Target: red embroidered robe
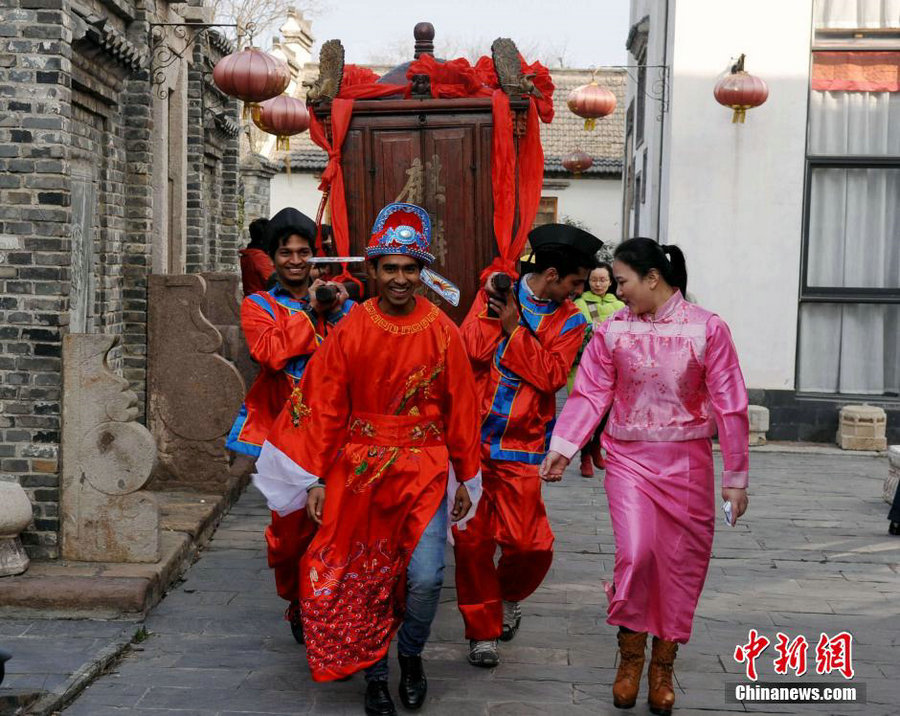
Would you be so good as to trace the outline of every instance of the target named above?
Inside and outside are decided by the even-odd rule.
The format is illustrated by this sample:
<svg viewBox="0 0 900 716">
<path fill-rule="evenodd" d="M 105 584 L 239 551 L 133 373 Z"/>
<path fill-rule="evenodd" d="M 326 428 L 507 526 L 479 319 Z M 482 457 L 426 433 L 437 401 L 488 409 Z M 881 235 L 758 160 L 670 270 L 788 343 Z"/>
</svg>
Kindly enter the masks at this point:
<svg viewBox="0 0 900 716">
<path fill-rule="evenodd" d="M 419 538 L 441 504 L 444 494 L 455 494 L 454 478 L 448 481 L 448 466 L 475 493 L 480 493 L 479 411 L 471 368 L 456 326 L 434 305 L 419 296 L 414 312 L 404 317 L 388 316 L 379 310 L 376 299 L 369 300 L 346 317 L 309 362 L 303 380 L 272 429 L 260 455 L 254 480 L 273 508 L 284 513 L 305 504 L 306 490 L 323 477 L 326 495 L 322 524 L 301 563 L 301 599 L 308 660 L 314 680 L 325 681 L 343 677 L 375 663 L 386 653 L 404 612 L 406 569 Z"/>
</svg>

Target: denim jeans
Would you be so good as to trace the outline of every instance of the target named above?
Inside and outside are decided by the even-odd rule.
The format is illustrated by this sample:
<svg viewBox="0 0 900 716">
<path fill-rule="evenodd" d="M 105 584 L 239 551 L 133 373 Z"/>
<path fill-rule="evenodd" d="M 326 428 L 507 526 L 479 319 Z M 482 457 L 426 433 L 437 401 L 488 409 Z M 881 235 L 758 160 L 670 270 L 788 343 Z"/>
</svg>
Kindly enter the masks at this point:
<svg viewBox="0 0 900 716">
<path fill-rule="evenodd" d="M 407 594 L 405 615 L 398 634 L 398 652 L 406 657 L 420 655 L 427 641 L 438 606 L 443 581 L 445 548 L 448 524 L 446 496 L 426 528 L 413 552 L 407 571 Z M 381 660 L 365 670 L 366 681 L 388 679 L 388 659 L 386 654 Z"/>
</svg>

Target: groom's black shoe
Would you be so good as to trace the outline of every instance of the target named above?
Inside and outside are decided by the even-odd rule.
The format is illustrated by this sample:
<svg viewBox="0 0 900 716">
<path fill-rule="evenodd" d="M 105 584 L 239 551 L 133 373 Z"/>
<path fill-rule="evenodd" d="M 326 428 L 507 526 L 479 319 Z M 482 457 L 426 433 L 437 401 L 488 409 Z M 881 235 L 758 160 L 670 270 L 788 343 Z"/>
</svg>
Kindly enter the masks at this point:
<svg viewBox="0 0 900 716">
<path fill-rule="evenodd" d="M 398 655 L 401 672 L 399 691 L 401 701 L 404 707 L 409 710 L 419 709 L 424 703 L 427 692 L 427 681 L 424 670 L 421 656 L 405 656 L 400 654 Z"/>
<path fill-rule="evenodd" d="M 365 713 L 369 716 L 396 716 L 397 713 L 389 691 L 387 680 L 371 680 L 367 682 L 367 687 L 365 697 Z"/>
</svg>

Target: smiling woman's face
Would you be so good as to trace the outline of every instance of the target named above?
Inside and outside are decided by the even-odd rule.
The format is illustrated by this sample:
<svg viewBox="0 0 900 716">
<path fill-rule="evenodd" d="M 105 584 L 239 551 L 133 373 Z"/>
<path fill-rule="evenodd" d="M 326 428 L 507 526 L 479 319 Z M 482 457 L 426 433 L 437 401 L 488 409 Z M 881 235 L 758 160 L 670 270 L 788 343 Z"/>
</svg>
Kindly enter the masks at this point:
<svg viewBox="0 0 900 716">
<path fill-rule="evenodd" d="M 628 264 L 618 260 L 613 263 L 613 272 L 617 285 L 617 297 L 624 302 L 634 314 L 638 315 L 655 310 L 656 305 L 653 291 L 660 281 L 659 272 L 655 269 L 651 269 L 647 275 L 642 277 Z"/>
</svg>

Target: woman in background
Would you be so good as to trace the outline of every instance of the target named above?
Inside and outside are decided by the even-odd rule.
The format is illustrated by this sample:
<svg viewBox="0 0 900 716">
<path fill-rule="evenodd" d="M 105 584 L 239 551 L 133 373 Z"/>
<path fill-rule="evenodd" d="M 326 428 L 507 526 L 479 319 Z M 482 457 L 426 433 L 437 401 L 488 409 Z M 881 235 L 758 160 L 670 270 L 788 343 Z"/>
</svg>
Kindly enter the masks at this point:
<svg viewBox="0 0 900 716">
<path fill-rule="evenodd" d="M 570 373 L 567 386 L 569 394 L 571 394 L 576 373 L 582 354 L 592 335 L 595 325 L 602 323 L 626 305 L 616 297 L 617 286 L 614 279 L 611 264 L 602 261 L 589 275 L 586 288 L 583 294 L 574 301 L 588 322 L 585 331 L 585 340 Z M 593 436 L 581 450 L 581 475 L 587 478 L 594 477 L 594 465 L 601 470 L 605 469 L 600 443 L 600 437 L 605 426 L 605 416 Z"/>
</svg>

